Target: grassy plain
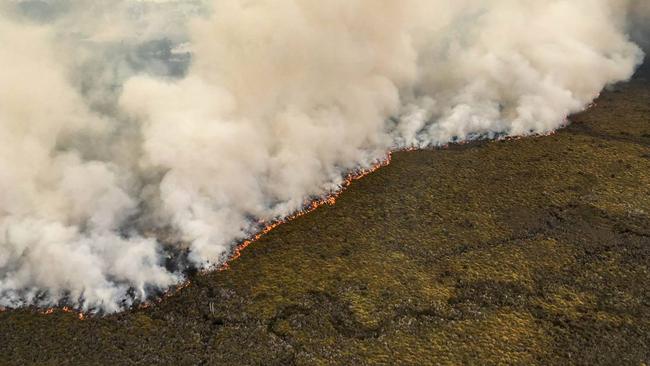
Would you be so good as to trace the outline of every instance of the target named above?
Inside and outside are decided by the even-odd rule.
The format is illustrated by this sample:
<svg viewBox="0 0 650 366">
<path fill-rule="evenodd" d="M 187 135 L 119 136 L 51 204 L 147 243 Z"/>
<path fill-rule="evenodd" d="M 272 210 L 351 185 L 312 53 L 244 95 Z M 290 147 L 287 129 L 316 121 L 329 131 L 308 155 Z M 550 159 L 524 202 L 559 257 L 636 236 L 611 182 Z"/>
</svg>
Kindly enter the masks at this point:
<svg viewBox="0 0 650 366">
<path fill-rule="evenodd" d="M 77 365 L 81 364 L 270 365 L 585 364 L 641 365 L 650 363 L 650 74 L 642 72 L 634 81 L 603 93 L 593 108 L 571 118 L 572 125 L 551 136 L 453 146 L 445 149 L 395 153 L 392 164 L 352 184 L 335 203 L 281 226 L 251 246 L 225 271 L 196 276 L 190 285 L 171 298 L 150 308 L 81 321 L 73 314 L 59 312 L 46 316 L 30 310 L 0 312 L 0 364 Z"/>
</svg>

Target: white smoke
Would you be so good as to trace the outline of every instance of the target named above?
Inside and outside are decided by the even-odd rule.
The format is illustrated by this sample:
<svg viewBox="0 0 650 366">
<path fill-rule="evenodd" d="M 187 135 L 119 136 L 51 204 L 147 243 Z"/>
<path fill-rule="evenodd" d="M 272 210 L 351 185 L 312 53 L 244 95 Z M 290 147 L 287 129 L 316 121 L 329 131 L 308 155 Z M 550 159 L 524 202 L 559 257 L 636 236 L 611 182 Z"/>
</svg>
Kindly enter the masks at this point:
<svg viewBox="0 0 650 366">
<path fill-rule="evenodd" d="M 3 18 L 0 25 L 0 119 L 0 217 L 0 303 L 8 307 L 27 303 L 50 304 L 65 296 L 75 304 L 82 298 L 86 307 L 99 307 L 108 311 L 119 310 L 117 301 L 131 286 L 142 296 L 147 285 L 168 286 L 176 281 L 176 276 L 158 265 L 159 250 L 155 240 L 133 236 L 128 239 L 118 232 L 123 222 L 136 212 L 137 201 L 133 199 L 128 188 L 128 172 L 121 172 L 112 162 L 87 160 L 76 149 L 58 146 L 58 142 L 84 131 L 91 135 L 106 131 L 108 122 L 87 109 L 81 96 L 71 87 L 52 47 L 52 36 L 46 29 L 15 24 Z"/>
<path fill-rule="evenodd" d="M 345 172 L 373 164 L 392 148 L 433 146 L 469 139 L 542 133 L 561 127 L 568 115 L 586 107 L 606 85 L 628 79 L 642 59 L 642 50 L 629 39 L 643 40 L 641 14 L 649 14 L 640 2 L 607 0 L 509 0 L 448 2 L 440 0 L 288 0 L 142 1 L 29 1 L 1 3 L 0 13 L 0 86 L 0 113 L 0 306 L 71 304 L 86 310 L 117 311 L 181 280 L 178 263 L 165 267 L 187 248 L 191 265 L 203 267 L 221 263 L 235 243 L 256 231 L 259 222 L 280 219 L 301 208 L 307 200 L 337 190 Z"/>
</svg>

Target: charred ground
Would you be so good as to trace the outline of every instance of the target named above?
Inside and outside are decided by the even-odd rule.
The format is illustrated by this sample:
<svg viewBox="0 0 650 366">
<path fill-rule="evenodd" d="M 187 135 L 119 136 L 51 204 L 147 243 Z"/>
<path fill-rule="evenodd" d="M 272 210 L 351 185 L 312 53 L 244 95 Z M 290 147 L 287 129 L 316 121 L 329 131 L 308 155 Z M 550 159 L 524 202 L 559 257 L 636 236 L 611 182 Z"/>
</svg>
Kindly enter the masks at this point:
<svg viewBox="0 0 650 366">
<path fill-rule="evenodd" d="M 412 365 L 458 363 L 495 364 L 648 364 L 650 357 L 650 75 L 647 67 L 631 82 L 604 93 L 590 111 L 572 117 L 572 125 L 552 136 L 457 146 L 439 150 L 395 153 L 392 164 L 353 184 L 336 202 L 278 228 L 250 247 L 227 271 L 194 276 L 191 285 L 167 300 L 151 308 L 79 321 L 75 314 L 59 312 L 45 316 L 31 310 L 0 312 L 0 364 L 172 364 L 176 365 L 219 364 L 301 365 L 324 364 L 395 364 Z"/>
</svg>

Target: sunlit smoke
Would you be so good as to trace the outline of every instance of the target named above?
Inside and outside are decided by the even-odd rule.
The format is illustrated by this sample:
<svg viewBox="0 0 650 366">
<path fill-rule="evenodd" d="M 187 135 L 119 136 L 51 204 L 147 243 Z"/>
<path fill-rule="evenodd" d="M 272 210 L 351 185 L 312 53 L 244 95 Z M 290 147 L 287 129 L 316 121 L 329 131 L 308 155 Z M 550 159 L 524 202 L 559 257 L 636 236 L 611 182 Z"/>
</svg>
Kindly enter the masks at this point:
<svg viewBox="0 0 650 366">
<path fill-rule="evenodd" d="M 586 108 L 605 86 L 628 79 L 642 60 L 650 8 L 642 1 L 588 0 L 496 0 L 492 1 L 392 0 L 222 0 L 0 1 L 0 107 L 0 307 L 62 305 L 85 311 L 114 312 L 128 307 L 181 282 L 188 268 L 222 268 L 225 260 L 286 219 L 330 202 L 352 179 L 382 166 L 393 149 L 438 146 L 475 139 L 548 133 L 564 125 L 567 116 Z"/>
</svg>

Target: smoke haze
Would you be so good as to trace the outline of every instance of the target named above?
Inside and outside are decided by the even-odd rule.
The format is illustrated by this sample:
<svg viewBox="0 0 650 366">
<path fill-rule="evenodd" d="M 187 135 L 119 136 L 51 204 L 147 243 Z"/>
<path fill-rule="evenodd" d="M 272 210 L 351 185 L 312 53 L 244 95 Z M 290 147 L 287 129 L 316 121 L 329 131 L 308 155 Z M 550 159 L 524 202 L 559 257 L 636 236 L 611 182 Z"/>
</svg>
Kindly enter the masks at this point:
<svg viewBox="0 0 650 366">
<path fill-rule="evenodd" d="M 641 1 L 591 0 L 496 0 L 492 1 L 392 0 L 238 0 L 0 1 L 0 187 L 0 306 L 70 304 L 83 310 L 115 312 L 183 280 L 182 270 L 189 266 L 209 268 L 224 262 L 234 244 L 258 231 L 261 223 L 281 219 L 302 208 L 309 200 L 339 189 L 344 175 L 351 170 L 371 166 L 395 148 L 437 146 L 464 140 L 545 133 L 563 126 L 567 116 L 587 107 L 606 85 L 627 80 L 642 61 L 649 7 Z"/>
</svg>

